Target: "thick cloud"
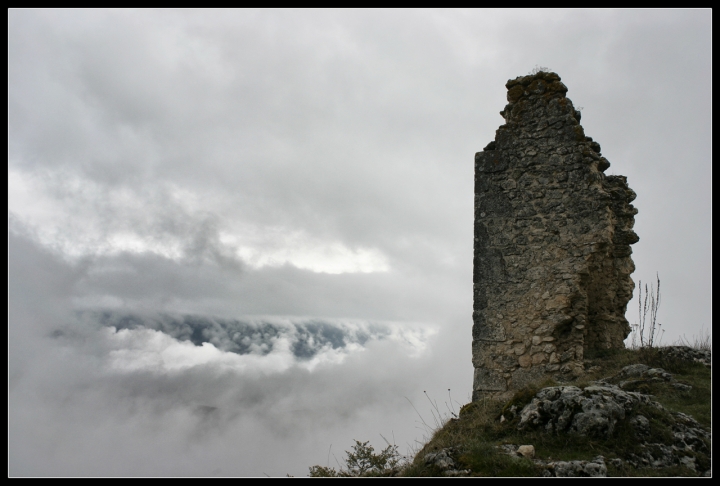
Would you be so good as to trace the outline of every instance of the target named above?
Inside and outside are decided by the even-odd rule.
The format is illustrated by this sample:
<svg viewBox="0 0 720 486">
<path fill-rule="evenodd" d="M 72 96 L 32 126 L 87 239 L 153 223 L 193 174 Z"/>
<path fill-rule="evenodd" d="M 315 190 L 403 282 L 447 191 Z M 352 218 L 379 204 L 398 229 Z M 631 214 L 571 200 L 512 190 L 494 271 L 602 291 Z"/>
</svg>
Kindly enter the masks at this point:
<svg viewBox="0 0 720 486">
<path fill-rule="evenodd" d="M 626 175 L 637 197 L 635 280 L 650 281 L 659 271 L 664 296 L 659 316 L 668 341 L 710 326 L 711 122 L 711 14 L 709 10 L 667 11 L 89 11 L 11 10 L 8 21 L 9 333 L 10 474 L 15 475 L 213 475 L 303 474 L 309 465 L 326 462 L 328 446 L 339 458 L 354 438 L 375 440 L 394 431 L 401 447 L 423 436 L 406 396 L 418 404 L 425 390 L 442 401 L 449 387 L 457 400 L 466 402 L 471 383 L 470 344 L 473 178 L 473 154 L 487 144 L 502 121 L 506 81 L 540 64 L 560 73 L 582 115 L 585 132 L 600 143 L 614 173 Z M 632 300 L 627 317 L 634 323 L 636 303 Z"/>
<path fill-rule="evenodd" d="M 407 397 L 419 401 L 422 387 L 433 381 L 432 363 L 427 361 L 434 329 L 417 325 L 414 329 L 390 323 L 324 319 L 284 319 L 277 317 L 232 320 L 188 315 L 146 315 L 73 310 L 68 295 L 87 270 L 80 265 L 65 264 L 27 239 L 10 234 L 10 302 L 10 475 L 220 475 L 303 474 L 308 465 L 324 461 L 330 443 L 348 448 L 352 437 L 379 440 L 382 433 L 411 443 L 416 436 Z"/>
</svg>

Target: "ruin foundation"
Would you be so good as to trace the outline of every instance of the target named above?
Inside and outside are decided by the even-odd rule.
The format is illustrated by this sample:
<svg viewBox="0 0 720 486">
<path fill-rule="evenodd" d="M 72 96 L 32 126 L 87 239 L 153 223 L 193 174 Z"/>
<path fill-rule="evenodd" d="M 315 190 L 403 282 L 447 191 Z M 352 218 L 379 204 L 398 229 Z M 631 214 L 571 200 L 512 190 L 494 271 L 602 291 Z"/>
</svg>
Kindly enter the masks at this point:
<svg viewBox="0 0 720 486">
<path fill-rule="evenodd" d="M 508 81 L 508 104 L 501 113 L 507 122 L 497 130 L 495 140 L 475 156 L 474 292 L 473 330 L 474 400 L 489 394 L 508 394 L 532 381 L 553 376 L 558 382 L 574 378 L 583 372 L 583 354 L 594 349 L 621 348 L 631 329 L 624 315 L 635 285 L 629 275 L 634 271 L 630 245 L 639 239 L 632 229 L 637 210 L 630 204 L 636 197 L 623 176 L 603 174 L 610 164 L 601 154 L 599 144 L 586 136 L 580 124 L 580 113 L 565 96 L 567 89 L 556 73 L 542 72 Z"/>
</svg>

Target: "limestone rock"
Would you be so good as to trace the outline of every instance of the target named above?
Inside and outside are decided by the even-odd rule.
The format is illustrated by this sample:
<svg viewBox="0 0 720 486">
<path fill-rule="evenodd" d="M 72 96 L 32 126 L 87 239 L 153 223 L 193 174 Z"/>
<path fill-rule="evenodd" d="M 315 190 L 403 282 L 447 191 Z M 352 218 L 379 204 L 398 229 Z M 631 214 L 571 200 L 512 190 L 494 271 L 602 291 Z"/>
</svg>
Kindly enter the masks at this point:
<svg viewBox="0 0 720 486">
<path fill-rule="evenodd" d="M 437 452 L 433 452 L 426 454 L 424 460 L 427 465 L 434 466 L 438 468 L 443 470 L 454 469 L 455 465 L 454 461 L 451 456 L 452 451 L 449 449 L 443 449 Z"/>
<path fill-rule="evenodd" d="M 623 176 L 602 174 L 610 164 L 600 153 L 600 145 L 585 134 L 579 122 L 580 114 L 565 95 L 567 88 L 556 73 L 542 72 L 508 81 L 508 104 L 501 113 L 507 123 L 499 127 L 494 140 L 475 156 L 475 187 L 473 349 L 473 364 L 476 370 L 473 388 L 473 400 L 486 393 L 509 394 L 531 380 L 550 374 L 561 380 L 583 373 L 583 356 L 586 350 L 601 348 L 620 348 L 631 329 L 624 315 L 634 288 L 630 275 L 634 270 L 630 246 L 639 239 L 632 229 L 637 211 L 630 203 L 636 197 Z"/>
<path fill-rule="evenodd" d="M 670 413 L 648 395 L 635 392 L 627 392 L 612 384 L 597 382 L 583 389 L 572 386 L 550 387 L 540 390 L 530 402 L 519 413 L 518 429 L 522 430 L 533 427 L 545 429 L 549 433 L 567 433 L 602 438 L 609 438 L 614 435 L 619 422 L 628 418 L 627 423 L 633 431 L 638 443 L 637 449 L 627 457 L 613 459 L 613 466 L 619 467 L 626 462 L 633 467 L 663 468 L 680 465 L 697 471 L 696 458 L 705 457 L 709 463 L 711 433 L 690 416 L 682 413 Z M 653 425 L 648 418 L 636 412 L 636 407 L 641 404 L 650 405 L 664 412 L 672 425 L 672 441 L 668 443 L 648 443 Z M 587 466 L 586 461 L 547 463 L 546 476 L 606 474 L 605 465 Z"/>
<path fill-rule="evenodd" d="M 661 368 L 652 368 L 643 364 L 633 364 L 625 367 L 618 373 L 615 376 L 603 379 L 604 383 L 616 383 L 621 389 L 626 390 L 637 389 L 639 385 L 644 383 L 659 382 L 669 382 L 670 385 L 681 392 L 686 392 L 692 390 L 692 386 L 685 383 L 676 382 L 672 374 Z M 684 359 L 688 361 L 696 361 L 705 364 L 702 360 L 696 359 L 694 354 L 686 354 L 682 347 L 671 347 L 661 348 L 657 351 L 673 358 L 671 359 Z M 675 351 L 676 348 L 682 348 L 678 351 Z"/>
<path fill-rule="evenodd" d="M 533 458 L 535 454 L 535 449 L 533 445 L 522 445 L 518 447 L 517 452 L 521 456 L 529 458 Z"/>
<path fill-rule="evenodd" d="M 646 365 L 642 364 L 633 364 L 625 367 L 620 371 L 619 375 L 627 377 L 641 377 L 650 367 Z"/>
<path fill-rule="evenodd" d="M 696 362 L 704 364 L 706 367 L 711 368 L 711 350 L 704 350 L 696 349 L 685 346 L 670 346 L 668 347 L 663 347 L 658 349 L 658 351 L 663 358 L 670 359 L 677 359 L 685 361 Z"/>
<path fill-rule="evenodd" d="M 692 386 L 690 385 L 685 384 L 677 382 L 671 384 L 676 389 L 680 391 L 686 392 L 692 390 Z"/>
<path fill-rule="evenodd" d="M 521 410 L 518 426 L 520 430 L 533 426 L 543 426 L 547 431 L 570 432 L 594 437 L 607 438 L 613 434 L 616 424 L 639 403 L 652 404 L 661 408 L 660 404 L 652 401 L 648 395 L 632 392 L 627 392 L 614 385 L 606 384 L 596 384 L 583 389 L 573 386 L 547 387 L 539 391 L 529 404 Z"/>
<path fill-rule="evenodd" d="M 607 477 L 607 469 L 603 456 L 598 456 L 591 461 L 560 461 L 549 463 L 544 475 L 550 477 Z"/>
<path fill-rule="evenodd" d="M 425 464 L 438 469 L 442 472 L 443 476 L 456 477 L 468 476 L 472 471 L 468 469 L 456 469 L 456 464 L 452 456 L 458 452 L 452 448 L 446 448 L 435 452 L 427 453 L 424 457 Z"/>
<path fill-rule="evenodd" d="M 649 421 L 645 416 L 641 415 L 637 415 L 630 420 L 630 425 L 633 429 L 637 437 L 644 437 L 650 434 L 650 425 Z"/>
<path fill-rule="evenodd" d="M 644 377 L 646 377 L 650 380 L 659 381 L 671 381 L 672 375 L 664 370 L 660 368 L 652 368 L 643 373 Z"/>
</svg>

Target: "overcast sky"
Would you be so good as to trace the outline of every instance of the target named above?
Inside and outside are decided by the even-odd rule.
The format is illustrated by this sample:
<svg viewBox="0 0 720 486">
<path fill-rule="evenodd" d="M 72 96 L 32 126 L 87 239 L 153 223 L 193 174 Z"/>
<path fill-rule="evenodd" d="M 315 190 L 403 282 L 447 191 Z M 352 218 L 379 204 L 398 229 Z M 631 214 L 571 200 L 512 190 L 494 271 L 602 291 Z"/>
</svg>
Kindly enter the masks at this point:
<svg viewBox="0 0 720 486">
<path fill-rule="evenodd" d="M 635 282 L 661 279 L 663 344 L 711 329 L 711 10 L 441 11 L 102 11 L 10 10 L 8 23 L 9 329 L 9 475 L 305 475 L 312 464 L 336 466 L 355 438 L 383 448 L 383 436 L 408 453 L 436 422 L 425 390 L 445 416 L 470 399 L 471 383 L 473 156 L 493 139 L 506 101 L 505 82 L 541 66 L 559 73 L 581 115 L 585 133 L 598 141 L 612 166 L 606 174 L 623 174 L 636 194 Z M 628 321 L 637 322 L 637 301 L 628 305 Z"/>
</svg>

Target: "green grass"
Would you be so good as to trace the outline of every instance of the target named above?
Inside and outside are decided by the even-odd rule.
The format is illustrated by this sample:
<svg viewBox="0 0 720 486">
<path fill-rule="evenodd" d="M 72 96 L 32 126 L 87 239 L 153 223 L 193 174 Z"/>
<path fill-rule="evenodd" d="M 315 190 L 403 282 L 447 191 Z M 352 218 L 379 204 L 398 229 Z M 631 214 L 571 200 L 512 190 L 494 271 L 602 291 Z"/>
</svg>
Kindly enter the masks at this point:
<svg viewBox="0 0 720 486">
<path fill-rule="evenodd" d="M 466 452 L 460 456 L 459 460 L 461 469 L 469 469 L 474 472 L 473 476 L 503 477 L 526 476 L 538 476 L 542 470 L 530 460 L 520 457 L 514 457 L 500 452 L 489 443 L 479 439 L 468 441 Z"/>
</svg>

